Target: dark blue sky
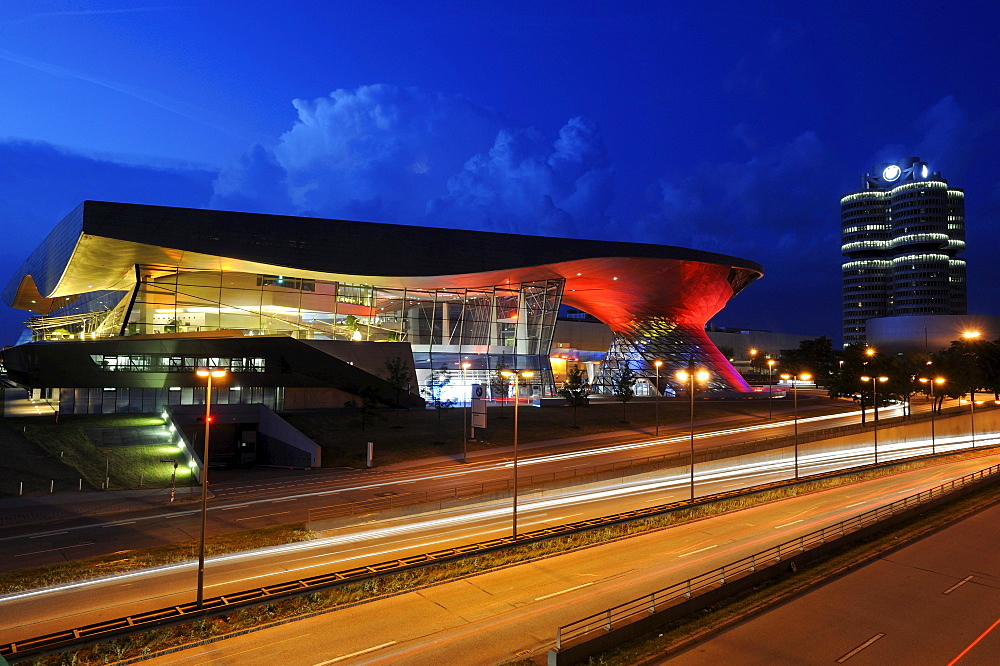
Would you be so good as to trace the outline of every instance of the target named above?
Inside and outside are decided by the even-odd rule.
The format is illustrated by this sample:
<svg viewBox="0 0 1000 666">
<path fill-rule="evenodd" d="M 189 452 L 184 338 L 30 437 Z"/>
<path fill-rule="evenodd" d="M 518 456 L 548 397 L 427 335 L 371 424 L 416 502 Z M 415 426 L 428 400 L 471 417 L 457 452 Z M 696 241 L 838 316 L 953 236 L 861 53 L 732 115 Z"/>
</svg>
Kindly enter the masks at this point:
<svg viewBox="0 0 1000 666">
<path fill-rule="evenodd" d="M 927 2 L 802 3 L 538 2 L 163 2 L 6 0 L 0 6 L 0 219 L 6 238 L 0 249 L 4 281 L 60 218 L 85 199 L 275 212 L 563 236 L 665 243 L 726 253 L 763 263 L 767 273 L 716 317 L 715 324 L 840 336 L 839 199 L 877 161 L 918 155 L 967 195 L 970 311 L 997 315 L 1000 290 L 990 270 L 999 236 L 1000 180 L 994 161 L 1000 145 L 1000 94 L 996 85 L 998 8 Z M 0 311 L 0 343 L 14 342 L 25 313 Z"/>
</svg>

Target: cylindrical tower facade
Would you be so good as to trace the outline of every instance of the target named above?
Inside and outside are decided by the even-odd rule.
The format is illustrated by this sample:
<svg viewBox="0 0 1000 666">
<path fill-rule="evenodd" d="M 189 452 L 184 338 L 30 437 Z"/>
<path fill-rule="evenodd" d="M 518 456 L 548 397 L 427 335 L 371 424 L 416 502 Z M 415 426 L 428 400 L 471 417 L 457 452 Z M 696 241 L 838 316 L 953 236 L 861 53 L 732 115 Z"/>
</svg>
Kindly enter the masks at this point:
<svg viewBox="0 0 1000 666">
<path fill-rule="evenodd" d="M 842 239 L 842 254 L 847 258 L 842 264 L 842 295 L 844 340 L 845 344 L 863 343 L 865 336 L 864 324 L 867 319 L 886 316 L 889 308 L 889 297 L 887 282 L 890 265 L 885 256 L 890 245 L 891 225 L 888 221 L 888 196 L 884 191 L 873 190 L 849 194 L 841 199 Z"/>
<path fill-rule="evenodd" d="M 926 163 L 912 156 L 899 162 L 879 165 L 863 177 L 864 189 L 841 198 L 842 265 L 843 344 L 866 344 L 865 321 L 880 317 L 944 314 L 966 314 L 965 261 L 957 256 L 965 250 L 964 194 L 960 189 L 950 188 L 938 172 L 930 173 Z"/>
</svg>

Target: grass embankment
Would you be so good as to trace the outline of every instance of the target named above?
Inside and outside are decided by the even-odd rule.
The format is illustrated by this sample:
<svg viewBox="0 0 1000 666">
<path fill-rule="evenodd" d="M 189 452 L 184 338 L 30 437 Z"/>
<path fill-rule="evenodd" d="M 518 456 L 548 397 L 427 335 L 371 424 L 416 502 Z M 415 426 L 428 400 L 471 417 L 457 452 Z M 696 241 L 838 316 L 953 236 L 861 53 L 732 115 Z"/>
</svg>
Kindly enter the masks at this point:
<svg viewBox="0 0 1000 666">
<path fill-rule="evenodd" d="M 365 464 L 366 442 L 373 441 L 376 466 L 443 455 L 459 456 L 462 452 L 463 414 L 459 407 L 437 414 L 434 410 L 388 411 L 366 418 L 366 428 L 362 432 L 360 416 L 349 410 L 293 414 L 285 416 L 289 422 L 319 444 L 323 450 L 323 466 L 361 467 Z M 578 408 L 575 428 L 572 408 L 560 403 L 540 408 L 521 406 L 519 410 L 519 443 L 526 443 L 623 431 L 632 431 L 635 438 L 648 437 L 654 433 L 658 408 L 661 435 L 687 428 L 690 422 L 690 404 L 683 400 L 661 400 L 658 407 L 651 398 L 627 403 L 624 420 L 622 404 L 606 399 L 594 399 L 588 407 Z M 477 430 L 477 441 L 468 443 L 469 452 L 513 445 L 513 406 L 488 408 L 487 429 Z M 696 419 L 702 420 L 732 417 L 748 420 L 768 418 L 768 405 L 761 401 L 699 401 L 696 405 Z M 817 397 L 818 404 L 829 404 L 832 411 L 844 404 Z"/>
<path fill-rule="evenodd" d="M 42 450 L 46 457 L 37 459 L 36 466 L 41 468 L 56 463 L 71 467 L 83 481 L 83 489 L 99 489 L 103 487 L 107 469 L 112 489 L 161 488 L 170 487 L 173 467 L 159 460 L 177 456 L 177 448 L 169 446 L 131 444 L 101 448 L 90 441 L 83 430 L 91 428 L 160 426 L 164 422 L 157 416 L 132 416 L 110 415 L 106 416 L 64 416 L 59 423 L 54 423 L 50 417 L 26 417 L 18 420 L 23 436 Z M 178 467 L 177 484 L 182 485 L 188 482 L 188 467 Z M 17 489 L 9 488 L 9 483 L 0 488 L 0 494 L 17 494 Z M 33 475 L 43 478 L 52 478 L 42 469 L 36 469 Z M 77 490 L 78 486 L 66 487 L 64 482 L 55 490 Z M 49 490 L 47 483 L 43 489 L 25 489 L 45 492 Z"/>
<path fill-rule="evenodd" d="M 33 662 L 45 666 L 60 664 L 94 664 L 136 657 L 221 636 L 230 635 L 333 610 L 342 606 L 484 572 L 644 533 L 683 523 L 786 498 L 865 480 L 928 465 L 933 461 L 914 461 L 908 463 L 794 485 L 777 487 L 592 530 L 509 547 L 420 568 L 342 584 L 332 589 L 246 609 L 239 609 L 223 615 L 116 639 L 68 653 L 41 658 Z M 882 537 L 859 548 L 865 553 L 884 538 L 897 544 L 900 532 L 894 530 L 895 537 Z M 935 524 L 942 524 L 966 513 L 952 511 Z M 904 536 L 917 523 L 911 521 L 902 527 Z M 596 663 L 630 664 L 630 656 L 621 661 Z M 87 565 L 82 562 L 77 571 L 87 571 Z M 950 511 L 946 506 L 933 514 Z M 691 631 L 699 630 L 704 625 L 699 623 Z M 224 552 L 216 545 L 212 552 Z M 143 558 L 136 550 L 136 562 Z"/>
</svg>

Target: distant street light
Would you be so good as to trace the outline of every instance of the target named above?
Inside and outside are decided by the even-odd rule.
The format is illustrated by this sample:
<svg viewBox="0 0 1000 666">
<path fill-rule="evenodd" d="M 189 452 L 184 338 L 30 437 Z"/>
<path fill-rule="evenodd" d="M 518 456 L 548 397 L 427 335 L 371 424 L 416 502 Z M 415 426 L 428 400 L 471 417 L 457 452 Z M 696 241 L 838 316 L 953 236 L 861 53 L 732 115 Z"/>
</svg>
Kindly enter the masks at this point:
<svg viewBox="0 0 1000 666">
<path fill-rule="evenodd" d="M 695 441 L 694 418 L 694 404 L 695 382 L 696 378 L 699 382 L 706 382 L 710 376 L 709 372 L 703 369 L 690 373 L 683 370 L 678 371 L 675 376 L 681 383 L 687 383 L 690 396 L 690 498 L 693 503 L 695 496 Z"/>
<path fill-rule="evenodd" d="M 888 377 L 882 376 L 877 377 L 861 376 L 861 381 L 866 382 L 871 381 L 873 388 L 874 422 L 873 435 L 874 433 L 874 460 L 875 464 L 878 464 L 878 441 L 877 437 L 878 421 L 877 387 L 876 382 L 884 382 L 888 380 Z"/>
<path fill-rule="evenodd" d="M 924 378 L 919 378 L 920 383 L 929 384 L 931 403 L 931 409 L 932 451 L 932 455 L 936 453 L 935 444 L 935 418 L 936 404 L 934 394 L 934 388 L 935 384 L 941 384 L 945 383 L 945 379 L 940 377 L 934 379 Z"/>
<path fill-rule="evenodd" d="M 659 384 L 659 374 L 660 368 L 664 363 L 660 360 L 655 360 L 653 364 L 654 364 L 656 372 L 656 381 L 655 386 L 656 390 L 655 405 L 655 418 L 656 424 L 655 435 L 659 436 L 659 418 L 658 407 L 661 391 Z"/>
<path fill-rule="evenodd" d="M 519 394 L 519 377 L 525 378 L 529 378 L 535 375 L 533 371 L 525 370 L 518 372 L 505 370 L 500 373 L 503 377 L 514 379 L 515 394 L 514 415 L 513 460 L 513 491 L 512 514 L 512 532 L 514 537 L 517 538 L 517 509 L 518 487 L 518 416 Z"/>
<path fill-rule="evenodd" d="M 466 403 L 463 407 L 463 463 L 467 462 L 468 426 L 468 414 L 469 404 L 471 403 L 470 388 L 467 381 L 466 371 L 471 367 L 471 363 L 462 361 L 461 366 L 463 382 L 463 390 L 465 394 Z"/>
<path fill-rule="evenodd" d="M 768 359 L 767 362 L 769 373 L 768 396 L 769 415 L 767 419 L 771 420 L 773 416 L 773 369 L 776 363 L 775 359 Z"/>
<path fill-rule="evenodd" d="M 975 423 L 974 419 L 975 403 L 975 387 L 973 384 L 970 388 L 970 406 L 971 428 L 971 446 L 975 448 Z M 977 340 L 982 332 L 976 330 L 963 331 L 962 337 L 966 340 L 971 341 Z"/>
<path fill-rule="evenodd" d="M 811 379 L 812 375 L 808 373 L 793 374 L 783 373 L 780 378 L 787 380 L 794 379 L 793 386 L 793 421 L 794 443 L 794 478 L 799 479 L 799 450 L 797 428 L 797 387 L 799 380 L 806 381 Z"/>
<path fill-rule="evenodd" d="M 206 540 L 208 468 L 210 427 L 211 419 L 211 394 L 213 378 L 221 378 L 226 376 L 228 370 L 217 368 L 201 368 L 196 371 L 197 376 L 207 379 L 204 421 L 205 425 L 201 475 L 202 494 L 201 501 L 201 523 L 197 591 L 197 607 L 202 608 L 204 599 L 204 579 Z"/>
</svg>

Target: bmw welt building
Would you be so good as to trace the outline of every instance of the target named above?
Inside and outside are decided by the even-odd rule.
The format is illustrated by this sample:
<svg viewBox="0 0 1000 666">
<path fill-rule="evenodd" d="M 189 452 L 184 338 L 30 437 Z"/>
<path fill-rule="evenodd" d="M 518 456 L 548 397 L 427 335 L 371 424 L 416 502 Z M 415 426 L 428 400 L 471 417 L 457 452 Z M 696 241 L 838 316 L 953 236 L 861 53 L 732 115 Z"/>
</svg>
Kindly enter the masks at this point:
<svg viewBox="0 0 1000 666">
<path fill-rule="evenodd" d="M 613 343 L 594 381 L 595 391 L 607 393 L 624 368 L 652 383 L 657 359 L 662 391 L 676 369 L 697 363 L 711 371 L 710 389 L 748 391 L 749 387 L 705 335 L 703 324 L 763 271 L 753 262 L 712 253 L 660 245 L 566 239 L 350 221 L 86 201 L 60 222 L 13 276 L 2 293 L 6 305 L 30 312 L 30 340 L 2 352 L 8 379 L 28 388 L 50 392 L 63 413 L 153 412 L 166 405 L 203 403 L 205 387 L 193 370 L 207 365 L 228 368 L 229 378 L 213 388 L 213 403 L 261 403 L 278 410 L 341 407 L 346 397 L 374 389 L 385 404 L 417 407 L 421 388 L 446 376 L 456 396 L 472 383 L 490 384 L 499 366 L 535 371 L 525 391 L 537 396 L 555 393 L 548 357 L 557 315 L 562 304 L 593 314 L 613 330 Z M 406 368 L 411 384 L 389 381 L 388 364 Z"/>
</svg>

